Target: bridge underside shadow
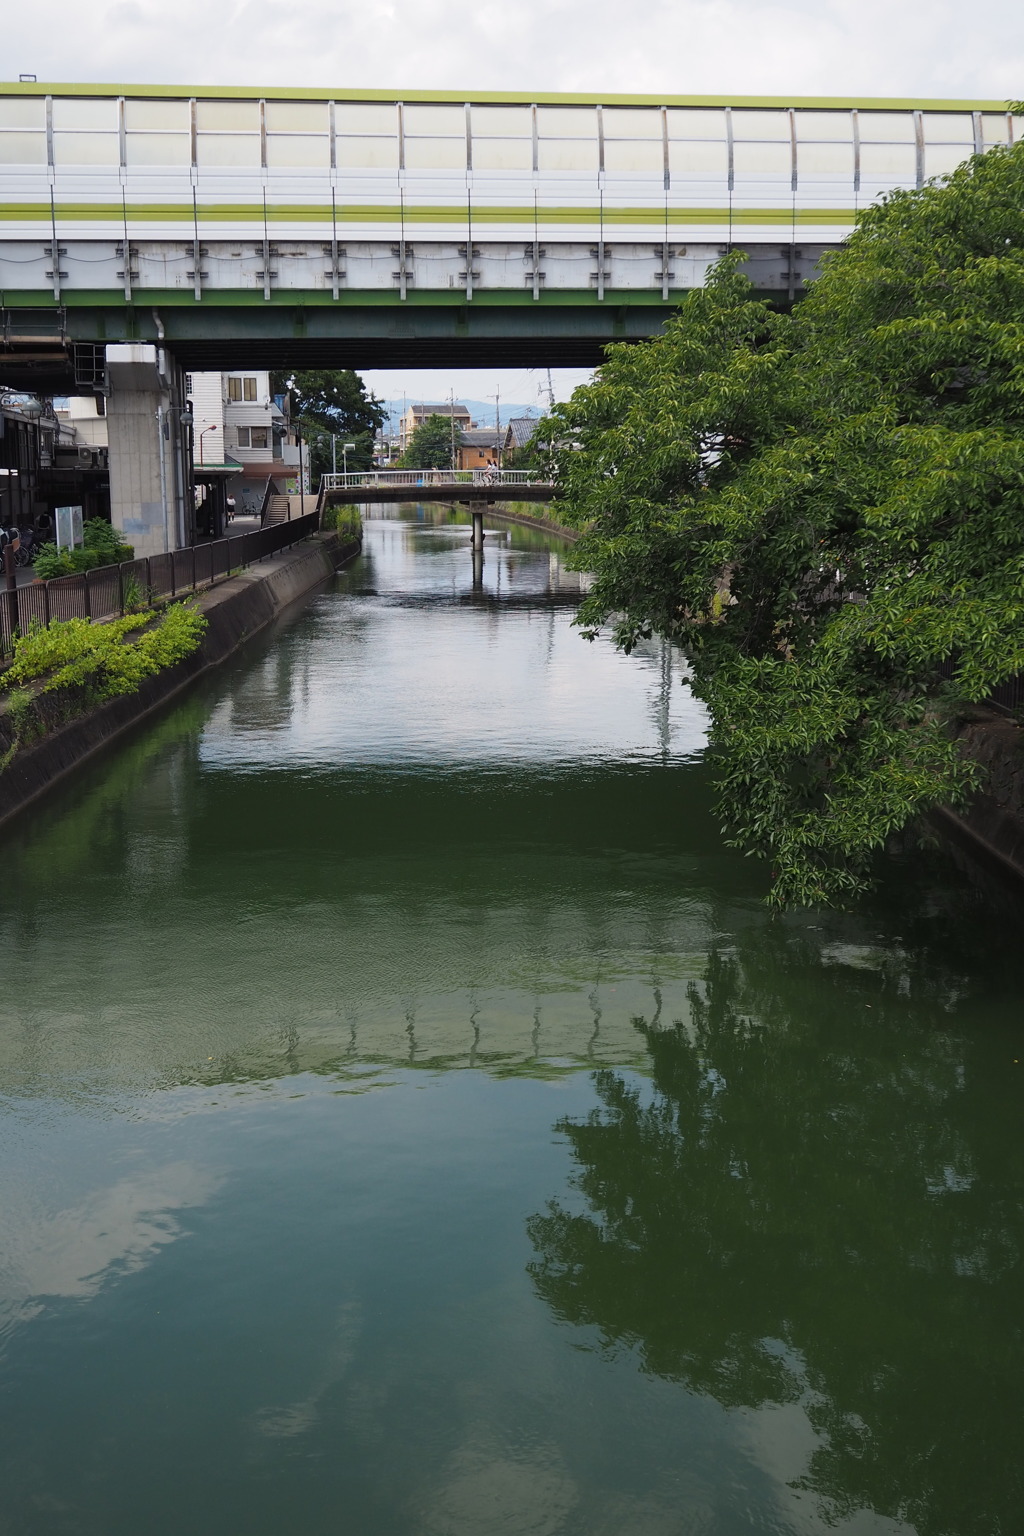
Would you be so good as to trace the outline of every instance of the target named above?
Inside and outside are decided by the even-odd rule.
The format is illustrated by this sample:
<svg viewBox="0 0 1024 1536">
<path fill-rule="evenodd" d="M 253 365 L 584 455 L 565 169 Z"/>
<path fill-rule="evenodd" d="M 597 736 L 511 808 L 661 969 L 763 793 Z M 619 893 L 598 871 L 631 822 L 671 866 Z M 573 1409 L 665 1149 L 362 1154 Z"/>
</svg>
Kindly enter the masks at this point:
<svg viewBox="0 0 1024 1536">
<path fill-rule="evenodd" d="M 157 302 L 116 308 L 90 304 L 26 312 L 4 311 L 0 339 L 0 387 L 54 394 L 87 393 L 105 381 L 104 347 L 111 342 L 146 342 L 167 348 L 182 368 L 191 372 L 249 369 L 290 370 L 346 367 L 356 369 L 540 367 L 597 368 L 609 343 L 642 341 L 658 333 L 675 310 L 674 304 L 541 304 L 532 308 L 481 303 L 461 306 L 423 302 L 408 307 L 343 305 L 336 308 L 281 302 L 260 306 L 205 303 L 196 307 Z"/>
<path fill-rule="evenodd" d="M 447 504 L 454 502 L 479 508 L 501 502 L 549 502 L 555 497 L 554 485 L 547 483 L 501 485 L 474 484 L 453 481 L 416 484 L 357 486 L 329 490 L 324 493 L 324 505 L 377 505 L 399 503 L 439 502 Z"/>
</svg>

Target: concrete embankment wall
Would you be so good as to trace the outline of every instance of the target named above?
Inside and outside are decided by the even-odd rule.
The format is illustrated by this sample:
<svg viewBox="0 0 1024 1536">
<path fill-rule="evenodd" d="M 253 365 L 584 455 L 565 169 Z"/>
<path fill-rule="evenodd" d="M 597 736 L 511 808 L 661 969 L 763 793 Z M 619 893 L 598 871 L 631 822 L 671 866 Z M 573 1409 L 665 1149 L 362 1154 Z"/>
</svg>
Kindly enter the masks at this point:
<svg viewBox="0 0 1024 1536">
<path fill-rule="evenodd" d="M 201 645 L 193 655 L 145 681 L 136 693 L 112 699 L 18 751 L 0 777 L 0 826 L 87 760 L 233 654 L 248 639 L 272 622 L 285 608 L 327 580 L 338 568 L 359 553 L 359 539 L 342 541 L 337 534 L 323 534 L 248 569 L 197 596 L 198 605 L 209 623 Z"/>
<path fill-rule="evenodd" d="M 563 538 L 570 542 L 575 542 L 579 537 L 579 531 L 552 520 L 543 509 L 545 503 L 511 503 L 497 501 L 484 507 L 485 515 L 498 517 L 504 520 L 541 530 Z M 536 507 L 537 511 L 532 511 L 530 507 Z"/>
</svg>

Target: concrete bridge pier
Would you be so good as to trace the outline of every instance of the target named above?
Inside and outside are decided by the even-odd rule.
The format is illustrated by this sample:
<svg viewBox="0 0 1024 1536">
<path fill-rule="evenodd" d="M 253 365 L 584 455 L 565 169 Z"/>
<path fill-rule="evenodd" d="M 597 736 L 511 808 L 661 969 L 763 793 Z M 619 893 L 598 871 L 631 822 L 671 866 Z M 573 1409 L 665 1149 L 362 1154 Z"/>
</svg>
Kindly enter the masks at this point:
<svg viewBox="0 0 1024 1536">
<path fill-rule="evenodd" d="M 191 431 L 184 407 L 184 380 L 174 360 L 164 349 L 153 344 L 132 342 L 106 345 L 106 361 L 109 389 L 107 400 L 111 520 L 140 558 L 164 553 L 193 542 L 194 498 L 191 461 Z"/>
<path fill-rule="evenodd" d="M 472 549 L 482 551 L 484 539 L 483 518 L 483 511 L 474 509 L 472 513 Z"/>
</svg>

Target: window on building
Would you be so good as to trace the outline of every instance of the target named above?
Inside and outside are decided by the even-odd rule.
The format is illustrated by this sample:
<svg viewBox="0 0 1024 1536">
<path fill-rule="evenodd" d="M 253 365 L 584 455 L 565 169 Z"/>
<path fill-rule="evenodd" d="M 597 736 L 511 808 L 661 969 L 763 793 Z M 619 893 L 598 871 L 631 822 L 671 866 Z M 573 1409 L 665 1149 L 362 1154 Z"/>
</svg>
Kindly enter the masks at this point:
<svg viewBox="0 0 1024 1536">
<path fill-rule="evenodd" d="M 231 376 L 228 380 L 228 397 L 230 401 L 257 401 L 257 381 L 255 377 L 239 377 Z"/>
<path fill-rule="evenodd" d="M 268 437 L 268 427 L 255 427 L 239 426 L 237 430 L 238 438 L 238 447 L 243 448 L 258 448 L 265 449 L 269 446 Z"/>
<path fill-rule="evenodd" d="M 191 373 L 185 373 L 185 390 L 186 396 L 191 396 L 193 393 L 193 377 Z"/>
</svg>

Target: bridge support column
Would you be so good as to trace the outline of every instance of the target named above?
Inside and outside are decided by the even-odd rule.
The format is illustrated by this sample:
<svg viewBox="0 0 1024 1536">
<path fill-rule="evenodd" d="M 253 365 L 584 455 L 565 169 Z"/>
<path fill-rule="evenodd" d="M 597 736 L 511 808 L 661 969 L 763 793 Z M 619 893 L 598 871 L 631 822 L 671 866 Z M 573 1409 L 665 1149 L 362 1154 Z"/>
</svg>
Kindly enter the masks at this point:
<svg viewBox="0 0 1024 1536">
<path fill-rule="evenodd" d="M 483 512 L 475 509 L 472 512 L 472 548 L 475 550 L 482 550 L 484 541 L 483 518 Z"/>
<path fill-rule="evenodd" d="M 111 511 L 112 522 L 140 557 L 162 554 L 191 542 L 194 517 L 194 494 L 191 490 L 191 435 L 182 420 L 182 392 L 177 367 L 164 351 L 151 344 L 127 343 L 107 345 L 106 357 L 110 388 L 107 406 Z"/>
</svg>

